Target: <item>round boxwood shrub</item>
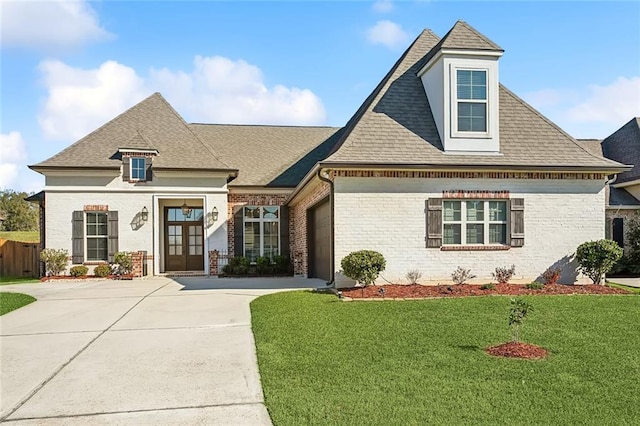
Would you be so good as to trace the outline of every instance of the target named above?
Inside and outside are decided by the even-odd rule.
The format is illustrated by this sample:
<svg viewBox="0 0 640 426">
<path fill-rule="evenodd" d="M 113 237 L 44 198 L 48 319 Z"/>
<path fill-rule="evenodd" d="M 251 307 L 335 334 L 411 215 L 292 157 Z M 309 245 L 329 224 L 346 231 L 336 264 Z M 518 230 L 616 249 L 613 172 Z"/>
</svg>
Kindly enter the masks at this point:
<svg viewBox="0 0 640 426">
<path fill-rule="evenodd" d="M 70 275 L 74 277 L 86 276 L 88 272 L 88 268 L 85 266 L 81 265 L 77 265 L 70 268 Z"/>
<path fill-rule="evenodd" d="M 349 254 L 342 259 L 341 265 L 344 275 L 356 281 L 361 285 L 366 286 L 375 282 L 381 272 L 385 270 L 386 262 L 383 255 L 378 252 L 370 250 L 360 250 Z"/>
<path fill-rule="evenodd" d="M 602 240 L 586 242 L 577 247 L 575 258 L 579 265 L 580 271 L 591 279 L 594 284 L 600 284 L 603 276 L 613 268 L 615 264 L 619 261 L 623 254 L 623 249 L 619 247 L 617 243 L 610 240 L 602 239 Z"/>
<path fill-rule="evenodd" d="M 111 271 L 109 265 L 105 264 L 101 264 L 95 267 L 93 272 L 96 277 L 107 277 L 110 273 Z"/>
</svg>

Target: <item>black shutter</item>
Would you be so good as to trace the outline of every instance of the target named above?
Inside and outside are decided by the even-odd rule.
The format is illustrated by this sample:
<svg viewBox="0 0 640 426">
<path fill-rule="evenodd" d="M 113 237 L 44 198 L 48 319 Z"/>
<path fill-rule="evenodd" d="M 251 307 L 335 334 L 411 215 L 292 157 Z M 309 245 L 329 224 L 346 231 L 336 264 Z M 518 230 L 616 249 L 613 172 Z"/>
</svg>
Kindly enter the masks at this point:
<svg viewBox="0 0 640 426">
<path fill-rule="evenodd" d="M 243 212 L 244 210 L 242 206 L 238 206 L 238 210 L 234 214 L 234 256 L 239 257 L 243 256 L 243 220 Z"/>
<path fill-rule="evenodd" d="M 118 211 L 110 211 L 107 213 L 108 223 L 108 260 L 110 263 L 114 262 L 114 257 L 118 249 Z"/>
<path fill-rule="evenodd" d="M 613 221 L 612 239 L 622 248 L 624 248 L 624 218 L 614 218 Z"/>
<path fill-rule="evenodd" d="M 152 181 L 153 178 L 152 167 L 153 158 L 151 157 L 146 157 L 145 159 L 146 173 L 146 181 Z"/>
<path fill-rule="evenodd" d="M 524 198 L 515 198 L 510 200 L 510 246 L 515 247 L 520 247 L 524 246 L 525 237 L 524 232 Z"/>
<path fill-rule="evenodd" d="M 426 245 L 427 248 L 436 248 L 442 246 L 442 198 L 431 198 L 425 201 L 426 207 L 425 211 L 426 215 L 426 230 L 427 228 Z"/>
<path fill-rule="evenodd" d="M 72 264 L 82 264 L 84 261 L 84 211 L 73 211 L 72 216 Z"/>
<path fill-rule="evenodd" d="M 130 157 L 126 156 L 123 156 L 122 161 L 122 168 L 123 166 L 122 173 L 122 179 L 127 182 L 130 181 Z"/>
<path fill-rule="evenodd" d="M 280 245 L 281 243 L 280 254 L 283 256 L 290 257 L 289 248 L 289 210 L 287 206 L 280 206 Z"/>
</svg>

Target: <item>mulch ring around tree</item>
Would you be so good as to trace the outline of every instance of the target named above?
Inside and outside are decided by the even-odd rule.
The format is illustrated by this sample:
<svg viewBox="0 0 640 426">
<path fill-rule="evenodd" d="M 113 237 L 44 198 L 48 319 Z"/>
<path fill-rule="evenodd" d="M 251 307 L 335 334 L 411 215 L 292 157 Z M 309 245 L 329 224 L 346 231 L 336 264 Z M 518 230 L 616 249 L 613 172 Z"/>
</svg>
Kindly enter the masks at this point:
<svg viewBox="0 0 640 426">
<path fill-rule="evenodd" d="M 498 357 L 500 357 L 530 359 L 541 359 L 548 356 L 548 351 L 541 347 L 532 344 L 520 342 L 508 342 L 486 348 L 485 350 L 488 354 Z"/>
<path fill-rule="evenodd" d="M 523 284 L 496 284 L 494 289 L 481 289 L 481 285 L 463 284 L 453 285 L 429 285 L 411 284 L 405 285 L 389 284 L 387 285 L 373 285 L 365 287 L 357 287 L 341 289 L 343 297 L 355 299 L 401 299 L 424 298 L 455 297 L 498 295 L 539 295 L 582 294 L 632 294 L 626 290 L 599 285 L 572 285 L 550 284 L 545 285 L 540 289 L 529 289 Z"/>
</svg>

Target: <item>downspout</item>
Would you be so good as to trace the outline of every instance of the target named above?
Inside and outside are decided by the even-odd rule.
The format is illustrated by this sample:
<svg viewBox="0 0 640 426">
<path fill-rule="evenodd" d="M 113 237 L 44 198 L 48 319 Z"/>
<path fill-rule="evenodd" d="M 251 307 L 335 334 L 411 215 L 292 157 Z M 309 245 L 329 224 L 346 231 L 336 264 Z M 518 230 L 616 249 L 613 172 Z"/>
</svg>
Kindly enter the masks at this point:
<svg viewBox="0 0 640 426">
<path fill-rule="evenodd" d="M 335 250 L 334 227 L 334 184 L 332 180 L 328 178 L 328 173 L 327 175 L 323 175 L 324 170 L 320 168 L 317 173 L 317 175 L 320 180 L 328 183 L 330 187 L 330 200 L 329 198 L 330 206 L 330 259 L 330 281 L 325 285 L 335 287 L 335 255 L 334 257 Z"/>
</svg>

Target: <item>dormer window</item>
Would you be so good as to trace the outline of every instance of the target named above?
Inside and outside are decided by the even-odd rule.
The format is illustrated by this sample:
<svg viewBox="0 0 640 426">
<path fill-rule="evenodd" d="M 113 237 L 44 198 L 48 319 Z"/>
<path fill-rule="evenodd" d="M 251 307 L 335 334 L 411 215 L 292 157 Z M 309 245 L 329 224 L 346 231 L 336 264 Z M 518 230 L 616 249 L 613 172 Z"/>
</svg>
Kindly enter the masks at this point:
<svg viewBox="0 0 640 426">
<path fill-rule="evenodd" d="M 130 165 L 131 169 L 130 178 L 133 181 L 146 181 L 146 162 L 144 157 L 132 157 L 130 161 Z"/>
<path fill-rule="evenodd" d="M 458 132 L 480 132 L 485 133 L 487 130 L 487 70 L 474 70 L 456 69 L 456 78 L 457 128 Z"/>
</svg>

